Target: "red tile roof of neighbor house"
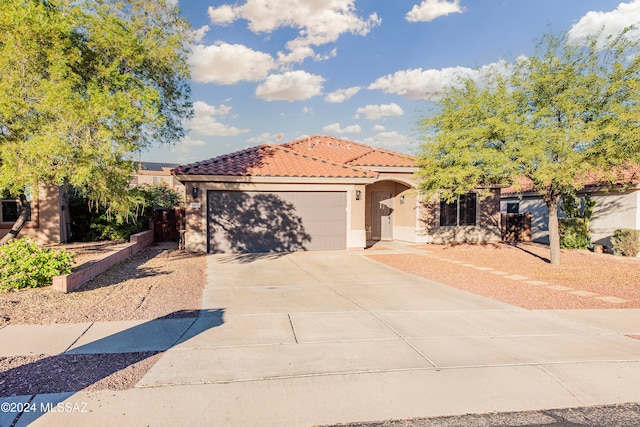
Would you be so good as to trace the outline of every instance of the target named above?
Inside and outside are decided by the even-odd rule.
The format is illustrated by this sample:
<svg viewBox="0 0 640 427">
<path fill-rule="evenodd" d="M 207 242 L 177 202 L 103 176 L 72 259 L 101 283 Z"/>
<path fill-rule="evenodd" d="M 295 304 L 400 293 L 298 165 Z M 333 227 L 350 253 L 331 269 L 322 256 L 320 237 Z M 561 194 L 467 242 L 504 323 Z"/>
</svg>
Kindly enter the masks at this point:
<svg viewBox="0 0 640 427">
<path fill-rule="evenodd" d="M 601 173 L 594 171 L 588 174 L 586 178 L 585 188 L 601 187 L 611 185 L 640 184 L 640 165 L 636 164 L 632 164 L 625 167 L 613 171 L 613 180 L 607 178 Z M 525 177 L 519 178 L 519 190 L 513 185 L 501 189 L 501 195 L 513 195 L 517 194 L 537 191 L 533 181 Z"/>
<path fill-rule="evenodd" d="M 376 177 L 377 173 L 356 167 L 339 164 L 307 155 L 300 154 L 284 146 L 266 144 L 233 153 L 220 156 L 207 160 L 191 164 L 180 166 L 173 170 L 174 175 L 206 175 L 270 177 L 315 177 L 342 178 L 371 178 Z"/>
<path fill-rule="evenodd" d="M 415 166 L 414 161 L 411 156 L 389 150 L 383 149 L 352 141 L 328 136 L 311 136 L 303 138 L 284 144 L 284 146 L 299 153 L 310 155 L 340 164 L 346 164 L 354 166 L 405 167 L 411 167 Z"/>
</svg>

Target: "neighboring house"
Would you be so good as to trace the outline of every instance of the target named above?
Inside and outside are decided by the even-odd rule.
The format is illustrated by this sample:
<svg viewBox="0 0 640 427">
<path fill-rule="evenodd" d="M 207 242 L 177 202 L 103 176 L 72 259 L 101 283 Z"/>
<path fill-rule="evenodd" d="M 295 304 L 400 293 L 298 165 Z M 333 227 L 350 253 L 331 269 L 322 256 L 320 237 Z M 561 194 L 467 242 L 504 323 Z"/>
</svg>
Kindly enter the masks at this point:
<svg viewBox="0 0 640 427">
<path fill-rule="evenodd" d="M 177 180 L 171 173 L 171 170 L 179 166 L 178 164 L 168 163 L 144 162 L 138 162 L 136 171 L 133 175 L 131 181 L 131 185 L 155 185 L 162 184 L 182 194 L 184 193 L 184 185 Z"/>
<path fill-rule="evenodd" d="M 185 248 L 192 252 L 234 253 L 309 250 L 362 249 L 374 241 L 394 239 L 411 242 L 475 241 L 499 240 L 499 190 L 494 190 L 489 198 L 481 200 L 474 194 L 462 196 L 457 203 L 445 204 L 439 202 L 423 203 L 415 188 L 414 173 L 417 169 L 412 158 L 404 154 L 329 136 L 311 136 L 280 145 L 266 144 L 199 162 L 178 167 L 172 173 L 185 185 L 187 198 Z"/>
<path fill-rule="evenodd" d="M 26 194 L 31 206 L 31 216 L 18 236 L 29 236 L 33 238 L 40 244 L 55 244 L 67 242 L 71 236 L 67 194 L 62 187 L 50 185 L 40 185 L 37 195 Z M 20 203 L 15 199 L 8 198 L 1 201 L 2 208 L 0 214 L 0 237 L 5 236 L 14 224 L 20 212 Z"/>
<path fill-rule="evenodd" d="M 37 195 L 26 194 L 31 204 L 31 214 L 30 219 L 23 228 L 19 236 L 29 236 L 37 240 L 38 244 L 56 244 L 69 242 L 71 238 L 71 213 L 69 209 L 69 199 L 64 187 L 40 185 Z M 166 185 L 184 195 L 184 186 L 171 175 L 171 168 L 178 166 L 177 164 L 144 162 L 139 162 L 137 171 L 131 178 L 132 185 L 151 184 L 162 184 Z M 14 198 L 1 199 L 0 222 L 0 238 L 7 234 L 17 219 L 20 209 L 19 201 Z"/>
<path fill-rule="evenodd" d="M 616 229 L 625 228 L 640 229 L 640 169 L 630 169 L 624 178 L 628 185 L 620 185 L 606 186 L 594 181 L 590 183 L 576 194 L 583 200 L 585 194 L 589 194 L 595 202 L 592 218 L 589 223 L 592 237 L 592 243 L 611 247 L 610 239 Z M 501 194 L 501 213 L 531 213 L 531 239 L 536 242 L 549 243 L 547 207 L 542 198 L 531 182 L 525 179 L 521 181 L 521 191 L 516 191 L 514 187 L 503 188 Z M 561 218 L 563 216 L 559 207 L 558 212 Z"/>
</svg>

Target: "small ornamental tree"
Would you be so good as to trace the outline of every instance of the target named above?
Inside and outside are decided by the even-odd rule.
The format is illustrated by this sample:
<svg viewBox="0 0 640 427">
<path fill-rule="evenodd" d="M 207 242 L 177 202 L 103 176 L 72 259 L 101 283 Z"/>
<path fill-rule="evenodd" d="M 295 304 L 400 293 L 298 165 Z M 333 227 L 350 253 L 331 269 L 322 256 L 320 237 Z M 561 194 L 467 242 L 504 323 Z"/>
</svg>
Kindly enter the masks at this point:
<svg viewBox="0 0 640 427">
<path fill-rule="evenodd" d="M 134 164 L 129 160 L 154 143 L 175 142 L 184 135 L 183 120 L 192 115 L 187 58 L 193 31 L 181 16 L 174 0 L 3 0 L 0 16 L 0 190 L 19 196 L 26 188 L 37 189 L 39 184 L 68 185 L 83 189 L 86 197 L 116 215 L 127 213 L 136 202 L 127 191 Z M 22 198 L 22 224 L 29 213 L 28 201 Z M 7 239 L 15 237 L 22 227 L 17 222 Z"/>
<path fill-rule="evenodd" d="M 589 224 L 593 214 L 594 207 L 596 203 L 594 199 L 587 193 L 584 197 L 584 203 L 574 194 L 565 194 L 561 200 L 561 210 L 565 218 L 559 219 L 560 243 L 562 248 L 569 249 L 584 249 L 592 246 Z"/>
<path fill-rule="evenodd" d="M 551 264 L 560 264 L 560 245 L 557 210 L 562 195 L 574 193 L 596 176 L 603 181 L 616 182 L 629 165 L 640 160 L 640 60 L 638 40 L 629 37 L 627 29 L 615 37 L 610 37 L 603 43 L 596 36 L 579 43 L 569 41 L 566 37 L 544 36 L 535 56 L 520 58 L 504 70 L 494 68 L 483 73 L 480 79 L 465 78 L 444 92 L 437 112 L 420 120 L 423 137 L 419 155 L 419 188 L 426 193 L 438 192 L 448 202 L 467 192 L 498 185 L 514 185 L 518 190 L 521 178 L 529 179 L 541 194 L 548 209 Z"/>
</svg>

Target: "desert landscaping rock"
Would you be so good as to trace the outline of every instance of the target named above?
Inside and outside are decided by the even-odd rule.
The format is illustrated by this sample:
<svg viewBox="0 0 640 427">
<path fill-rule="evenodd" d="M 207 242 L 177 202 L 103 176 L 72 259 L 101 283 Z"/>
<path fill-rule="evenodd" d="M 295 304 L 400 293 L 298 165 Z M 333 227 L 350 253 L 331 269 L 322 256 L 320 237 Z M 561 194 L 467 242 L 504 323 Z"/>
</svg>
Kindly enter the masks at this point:
<svg viewBox="0 0 640 427">
<path fill-rule="evenodd" d="M 551 265 L 548 260 L 549 250 L 547 246 L 531 243 L 520 243 L 516 246 L 498 243 L 481 245 L 460 244 L 452 245 L 422 245 L 418 246 L 431 253 L 433 257 L 420 257 L 412 253 L 368 253 L 370 258 L 406 272 L 471 292 L 531 310 L 548 309 L 640 308 L 640 258 L 629 258 L 577 250 L 562 250 L 562 265 Z M 457 264 L 451 264 L 450 259 L 467 264 L 492 268 L 494 272 L 463 268 Z M 506 277 L 515 277 L 524 279 L 510 280 Z M 586 292 L 592 293 L 594 297 L 586 297 Z M 448 262 L 437 259 L 446 256 Z M 567 293 L 568 287 L 575 291 Z"/>
<path fill-rule="evenodd" d="M 19 324 L 79 323 L 101 321 L 146 320 L 162 317 L 192 317 L 191 311 L 200 309 L 202 292 L 205 281 L 205 256 L 192 254 L 177 250 L 168 250 L 157 246 L 153 246 L 119 264 L 92 280 L 76 291 L 66 294 L 55 291 L 50 287 L 12 291 L 0 294 L 0 325 Z"/>
<path fill-rule="evenodd" d="M 5 397 L 46 393 L 56 393 L 99 390 L 107 389 L 112 390 L 125 390 L 133 387 L 152 366 L 156 363 L 160 356 L 159 352 L 139 352 L 135 353 L 105 354 L 79 354 L 39 355 L 8 357 L 0 357 L 0 370 L 2 377 L 0 384 L 0 397 Z"/>
<path fill-rule="evenodd" d="M 18 325 L 22 328 L 44 328 L 53 323 L 64 323 L 55 332 L 86 327 L 90 322 L 113 321 L 127 321 L 197 317 L 201 306 L 202 292 L 206 278 L 206 260 L 204 256 L 158 247 L 151 247 L 113 267 L 75 292 L 64 294 L 48 288 L 30 289 L 0 293 L 0 326 Z M 161 353 L 157 351 L 100 354 L 71 354 L 65 353 L 47 354 L 13 355 L 0 358 L 0 397 L 46 393 L 74 392 L 81 390 L 124 390 L 133 387 L 159 358 Z M 91 256 L 102 256 L 104 249 L 89 253 L 82 252 L 82 261 L 91 262 Z M 62 347 L 54 351 L 64 351 L 68 343 L 61 342 Z"/>
</svg>

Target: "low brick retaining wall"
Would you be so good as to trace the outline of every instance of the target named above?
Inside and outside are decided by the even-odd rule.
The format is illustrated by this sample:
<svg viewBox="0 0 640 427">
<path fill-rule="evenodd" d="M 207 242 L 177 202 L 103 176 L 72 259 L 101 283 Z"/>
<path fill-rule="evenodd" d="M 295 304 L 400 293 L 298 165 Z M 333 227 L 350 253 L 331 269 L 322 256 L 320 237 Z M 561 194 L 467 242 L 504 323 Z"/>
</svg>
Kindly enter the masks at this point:
<svg viewBox="0 0 640 427">
<path fill-rule="evenodd" d="M 72 273 L 53 277 L 53 289 L 66 293 L 74 290 L 78 288 L 88 281 L 105 271 L 116 264 L 126 259 L 153 244 L 154 240 L 154 234 L 152 230 L 139 233 L 130 236 L 130 243 L 126 246 L 105 256 L 105 257 L 84 267 L 79 270 Z"/>
</svg>

